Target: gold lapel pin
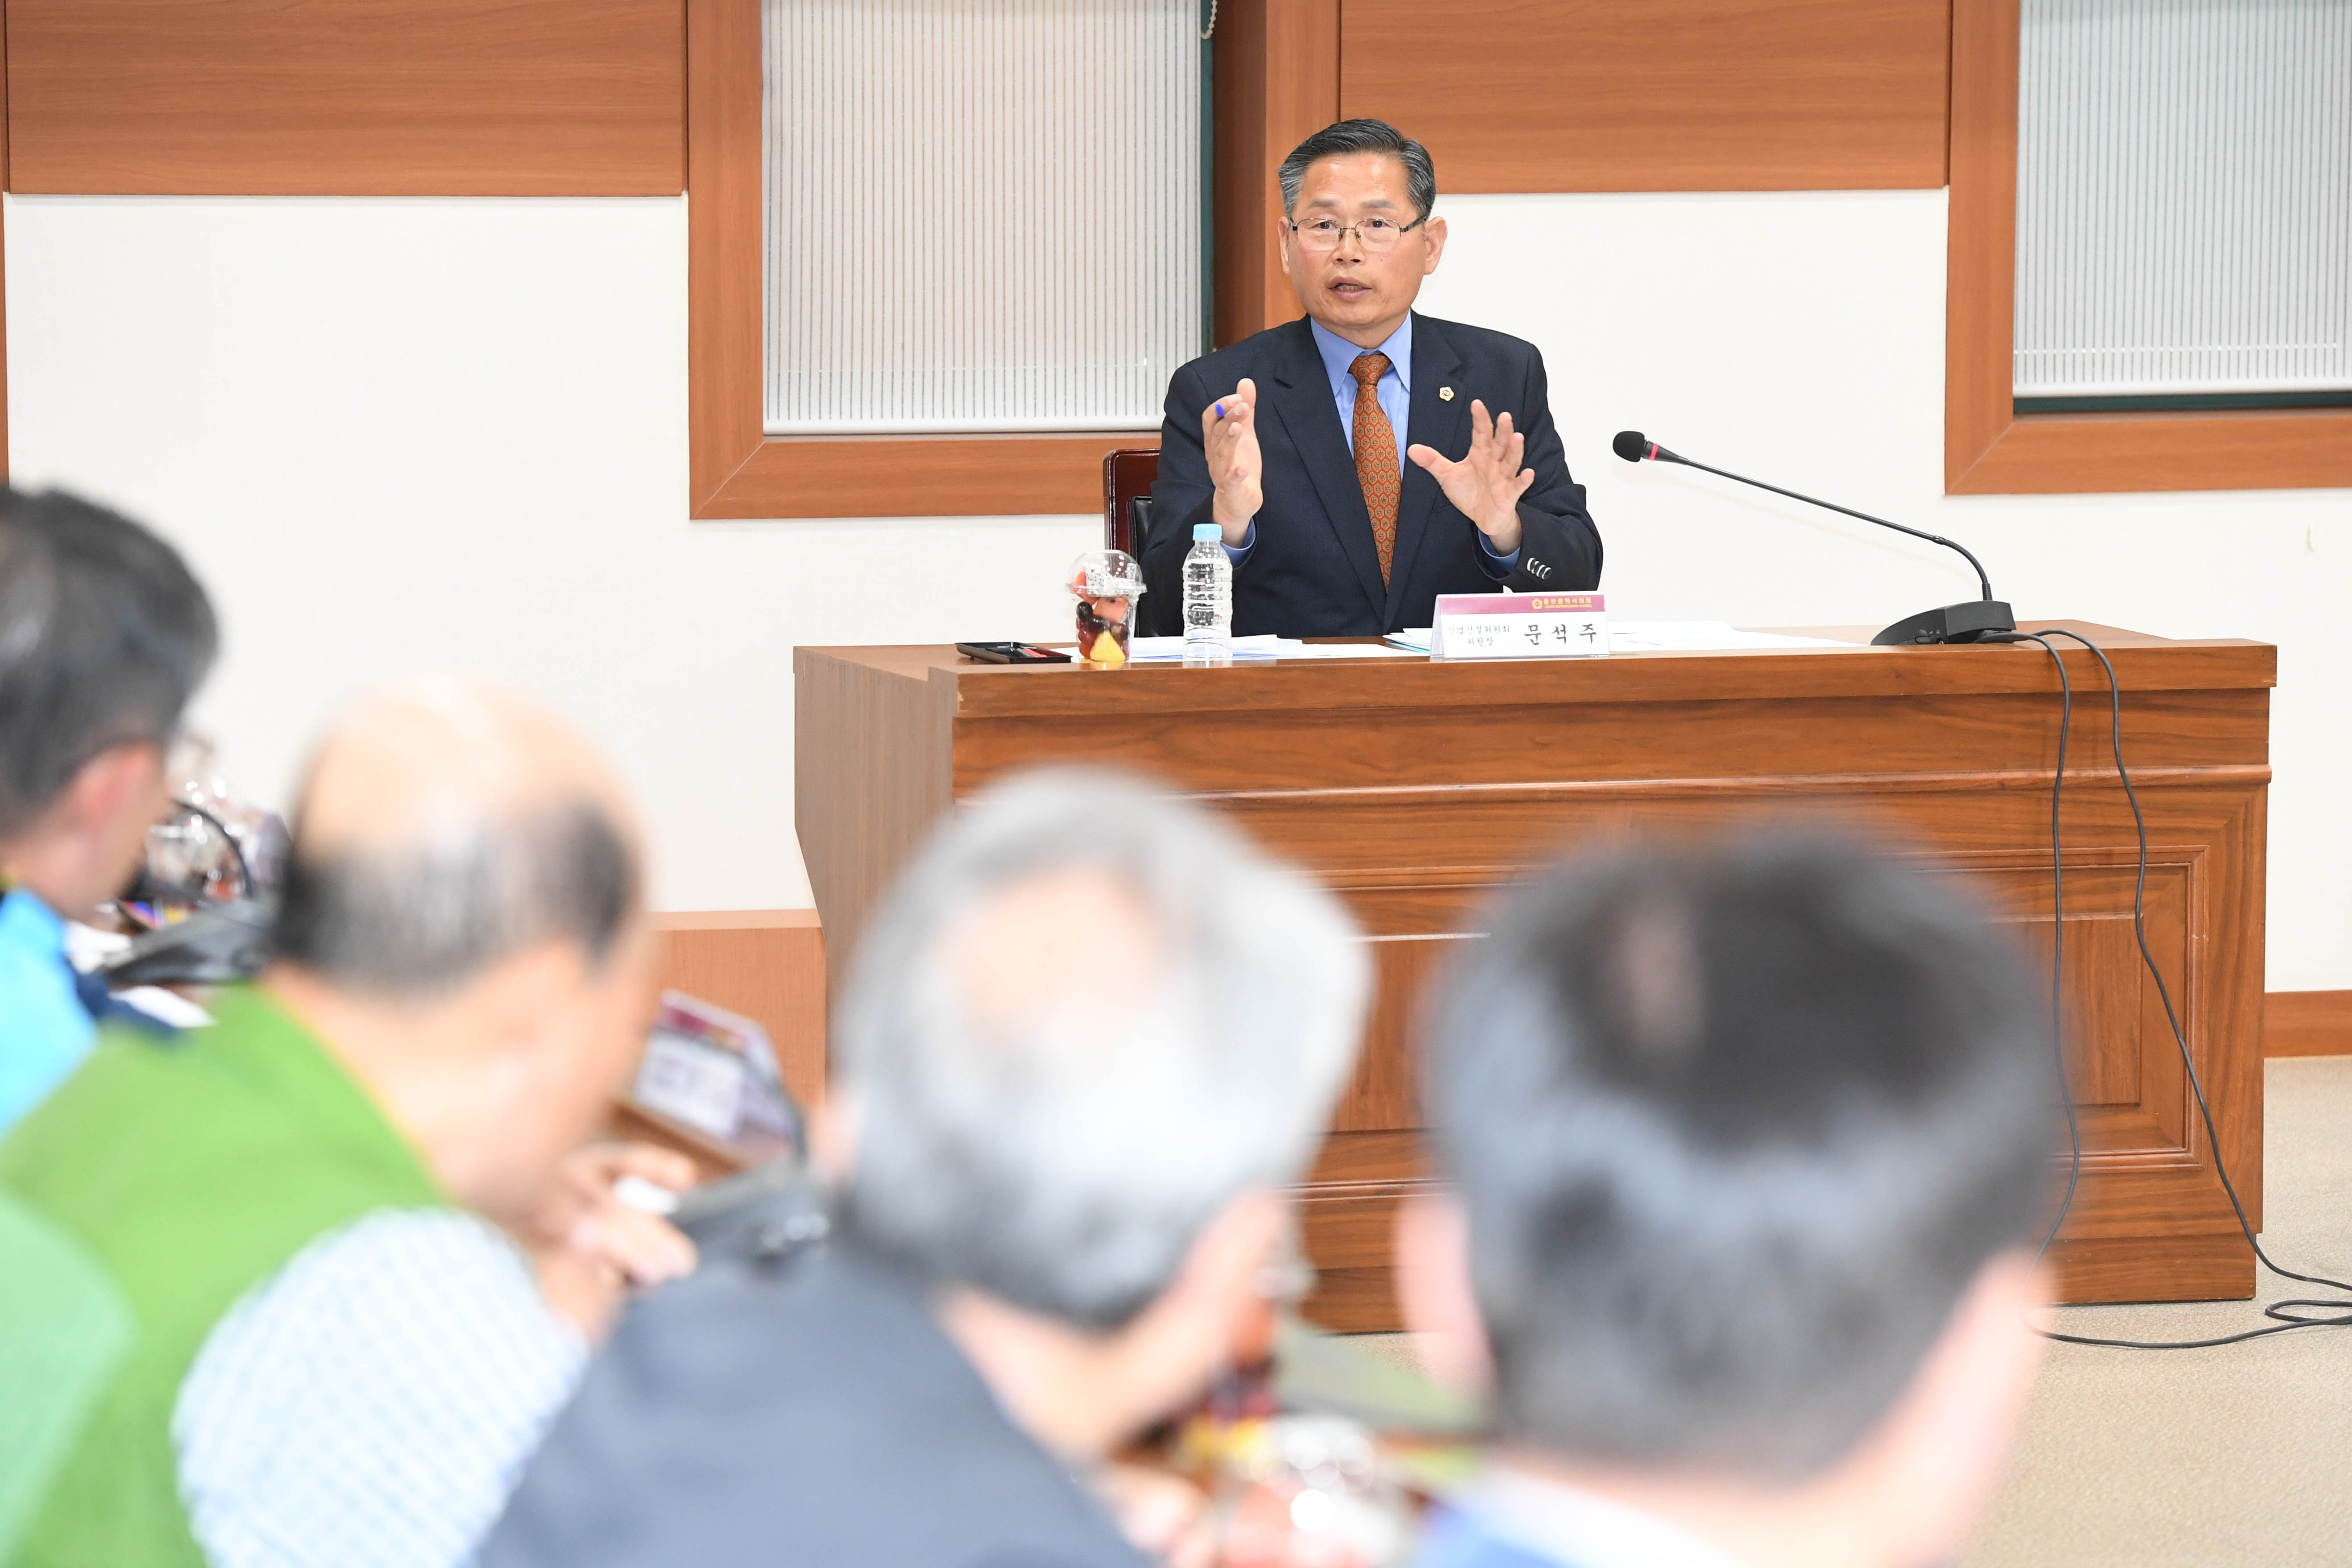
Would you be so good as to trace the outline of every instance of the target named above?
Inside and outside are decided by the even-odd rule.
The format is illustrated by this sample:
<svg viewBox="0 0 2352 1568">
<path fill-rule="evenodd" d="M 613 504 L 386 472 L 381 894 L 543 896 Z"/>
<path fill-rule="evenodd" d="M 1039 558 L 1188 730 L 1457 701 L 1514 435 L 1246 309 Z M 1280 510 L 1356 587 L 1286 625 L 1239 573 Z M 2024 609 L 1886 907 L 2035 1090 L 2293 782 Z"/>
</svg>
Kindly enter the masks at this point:
<svg viewBox="0 0 2352 1568">
<path fill-rule="evenodd" d="M 1451 401 L 1454 395 L 1450 385 L 1439 387 L 1438 395 L 1442 401 Z"/>
</svg>

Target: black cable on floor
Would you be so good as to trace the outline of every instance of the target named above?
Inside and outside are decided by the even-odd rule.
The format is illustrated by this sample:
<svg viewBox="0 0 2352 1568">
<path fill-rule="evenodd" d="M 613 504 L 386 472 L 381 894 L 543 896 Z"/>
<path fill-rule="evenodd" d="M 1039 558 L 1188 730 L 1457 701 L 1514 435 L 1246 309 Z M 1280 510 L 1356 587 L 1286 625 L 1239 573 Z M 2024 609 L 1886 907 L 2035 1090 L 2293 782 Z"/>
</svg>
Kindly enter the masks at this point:
<svg viewBox="0 0 2352 1568">
<path fill-rule="evenodd" d="M 2145 818 L 2122 756 L 2120 686 L 2108 656 L 2086 637 L 2054 626 L 2037 633 L 2012 633 L 1985 640 L 2036 641 L 2053 658 L 2062 684 L 2062 724 L 2071 723 L 2071 685 L 2063 660 L 2048 638 L 2062 636 L 2084 646 L 2105 670 L 2111 692 L 2111 743 L 2115 763 L 2134 818 L 2137 842 L 2137 867 L 2133 914 L 2134 932 L 2144 964 L 2155 983 L 2207 1134 L 2215 1167 L 2242 1232 L 2262 1266 L 2279 1277 L 2345 1293 L 2347 1300 L 2284 1299 L 2263 1309 L 2271 1325 L 2231 1334 L 2193 1341 L 2136 1341 L 2065 1333 L 2036 1327 L 2035 1331 L 2056 1342 L 2101 1347 L 2147 1350 L 2199 1349 L 2231 1344 L 2305 1328 L 2352 1327 L 2352 1283 L 2287 1269 L 2270 1258 L 2257 1239 L 2225 1164 L 2214 1120 L 2169 992 L 2147 941 L 2144 917 L 2149 847 Z M 2063 1052 L 2058 1065 L 2072 1146 L 2066 1196 L 2036 1258 L 2046 1254 L 2066 1215 L 2078 1184 L 2082 1159 L 2079 1122 L 2066 1085 Z M 2064 769 L 2066 731 L 2062 730 L 2053 798 L 2053 905 L 2063 922 L 2063 870 L 2058 809 Z M 2053 938 L 2053 1028 L 2057 1017 L 2063 929 Z M 2299 1316 L 2298 1309 L 2330 1314 L 2324 1316 Z"/>
</svg>

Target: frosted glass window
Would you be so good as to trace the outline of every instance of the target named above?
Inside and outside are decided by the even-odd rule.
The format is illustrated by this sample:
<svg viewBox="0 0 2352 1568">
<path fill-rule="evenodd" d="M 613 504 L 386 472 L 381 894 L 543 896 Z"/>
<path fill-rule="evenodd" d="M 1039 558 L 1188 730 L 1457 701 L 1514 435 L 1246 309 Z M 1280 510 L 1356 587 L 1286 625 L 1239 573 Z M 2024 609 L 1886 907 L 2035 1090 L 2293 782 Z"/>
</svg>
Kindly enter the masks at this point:
<svg viewBox="0 0 2352 1568">
<path fill-rule="evenodd" d="M 774 434 L 1157 428 L 1171 373 L 1204 349 L 1200 0 L 765 0 L 766 431 Z"/>
<path fill-rule="evenodd" d="M 2014 389 L 2019 396 L 2275 393 L 2352 388 L 2352 0 L 2023 0 L 2020 96 Z"/>
</svg>

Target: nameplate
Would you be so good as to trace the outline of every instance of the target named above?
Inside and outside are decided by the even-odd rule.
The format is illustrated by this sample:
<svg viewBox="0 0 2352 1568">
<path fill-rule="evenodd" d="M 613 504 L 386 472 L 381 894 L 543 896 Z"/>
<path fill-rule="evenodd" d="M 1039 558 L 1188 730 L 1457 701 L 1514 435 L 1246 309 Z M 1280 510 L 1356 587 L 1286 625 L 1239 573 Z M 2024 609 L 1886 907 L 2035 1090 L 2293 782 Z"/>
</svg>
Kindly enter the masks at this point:
<svg viewBox="0 0 2352 1568">
<path fill-rule="evenodd" d="M 1610 648 L 1604 595 L 1596 592 L 1570 594 L 1444 595 L 1436 598 L 1431 639 L 1432 659 L 1470 659 L 1608 657 Z"/>
</svg>

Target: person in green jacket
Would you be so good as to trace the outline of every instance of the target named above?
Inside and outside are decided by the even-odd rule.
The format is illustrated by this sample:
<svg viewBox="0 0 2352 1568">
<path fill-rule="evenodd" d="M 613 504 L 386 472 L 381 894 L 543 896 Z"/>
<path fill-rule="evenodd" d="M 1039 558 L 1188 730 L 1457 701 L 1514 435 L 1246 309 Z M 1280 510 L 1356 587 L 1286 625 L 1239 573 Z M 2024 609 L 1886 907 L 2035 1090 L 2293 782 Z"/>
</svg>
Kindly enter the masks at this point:
<svg viewBox="0 0 2352 1568">
<path fill-rule="evenodd" d="M 129 1308 L 103 1269 L 79 1243 L 5 1192 L 0 1192 L 0 1563 L 6 1563 L 128 1347 L 132 1333 Z"/>
<path fill-rule="evenodd" d="M 35 1512 L 17 1568 L 461 1563 L 469 1557 L 630 1284 L 675 1277 L 694 1261 L 683 1237 L 611 1195 L 624 1172 L 681 1186 L 693 1171 L 676 1157 L 588 1145 L 644 1040 L 654 1005 L 651 938 L 639 907 L 640 850 L 629 807 L 604 765 L 571 731 L 514 699 L 444 684 L 368 702 L 322 746 L 302 795 L 272 964 L 257 984 L 217 994 L 212 1026 L 170 1043 L 110 1031 L 81 1071 L 0 1144 L 0 1189 L 92 1259 L 129 1308 L 131 1339 Z"/>
</svg>

